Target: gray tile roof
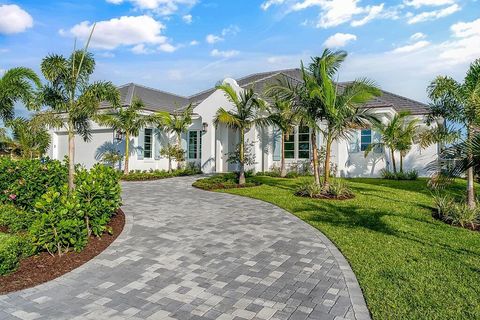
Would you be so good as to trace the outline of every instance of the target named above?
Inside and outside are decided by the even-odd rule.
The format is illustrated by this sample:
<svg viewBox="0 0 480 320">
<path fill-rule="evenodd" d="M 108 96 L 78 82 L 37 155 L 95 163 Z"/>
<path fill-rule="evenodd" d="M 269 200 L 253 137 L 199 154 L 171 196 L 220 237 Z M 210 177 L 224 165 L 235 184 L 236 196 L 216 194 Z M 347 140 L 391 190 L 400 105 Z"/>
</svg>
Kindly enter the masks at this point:
<svg viewBox="0 0 480 320">
<path fill-rule="evenodd" d="M 122 105 L 129 105 L 134 96 L 140 97 L 147 107 L 146 110 L 157 111 L 161 110 L 171 112 L 182 109 L 191 103 L 195 104 L 199 104 L 214 92 L 216 88 L 211 88 L 193 95 L 186 97 L 147 87 L 131 83 L 118 88 L 120 89 Z M 380 108 L 391 107 L 397 111 L 408 111 L 414 115 L 428 114 L 429 108 L 426 104 L 382 90 L 382 96 L 374 98 L 365 105 L 366 108 Z M 237 83 L 243 88 L 252 86 L 257 93 L 261 94 L 264 90 L 265 86 L 285 76 L 291 80 L 302 82 L 302 77 L 301 70 L 297 68 L 257 73 L 253 74 L 237 79 Z M 348 82 L 339 83 L 340 86 L 345 86 Z"/>
</svg>

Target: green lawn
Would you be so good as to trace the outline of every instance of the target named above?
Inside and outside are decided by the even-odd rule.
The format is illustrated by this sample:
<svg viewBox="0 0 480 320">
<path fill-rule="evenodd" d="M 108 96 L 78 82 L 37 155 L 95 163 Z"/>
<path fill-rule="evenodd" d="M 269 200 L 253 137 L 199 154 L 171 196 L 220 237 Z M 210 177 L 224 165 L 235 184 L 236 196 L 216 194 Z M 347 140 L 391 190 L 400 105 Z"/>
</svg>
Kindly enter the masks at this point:
<svg viewBox="0 0 480 320">
<path fill-rule="evenodd" d="M 323 200 L 315 200 L 297 197 L 293 195 L 296 186 L 311 178 L 283 179 L 264 177 L 255 177 L 264 184 L 256 188 L 232 189 L 223 192 L 256 198 L 273 203 L 289 211 L 323 232 L 327 236 L 338 246 L 350 263 L 359 281 L 374 319 L 480 319 L 480 233 L 450 226 L 432 218 L 432 200 L 425 180 L 411 181 L 390 181 L 378 179 L 352 179 L 347 181 L 356 194 L 355 199 L 345 201 Z M 452 193 L 461 193 L 464 187 L 463 182 L 458 182 L 450 188 Z"/>
</svg>

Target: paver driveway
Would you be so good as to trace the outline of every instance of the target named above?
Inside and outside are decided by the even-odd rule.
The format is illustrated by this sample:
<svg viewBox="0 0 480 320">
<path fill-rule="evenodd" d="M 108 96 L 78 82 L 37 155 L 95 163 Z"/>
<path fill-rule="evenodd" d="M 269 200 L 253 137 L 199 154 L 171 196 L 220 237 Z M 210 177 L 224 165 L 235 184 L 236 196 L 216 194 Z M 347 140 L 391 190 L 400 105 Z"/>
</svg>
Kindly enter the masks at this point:
<svg viewBox="0 0 480 320">
<path fill-rule="evenodd" d="M 190 187 L 195 178 L 187 177 L 154 182 L 130 183 L 124 185 L 124 210 L 127 216 L 127 224 L 123 233 L 106 251 L 80 268 L 52 282 L 30 289 L 0 297 L 0 319 L 181 319 L 290 319 L 294 320 L 315 319 L 370 319 L 356 280 L 344 258 L 327 239 L 316 230 L 279 208 L 260 201 L 224 194 L 201 191 Z"/>
</svg>

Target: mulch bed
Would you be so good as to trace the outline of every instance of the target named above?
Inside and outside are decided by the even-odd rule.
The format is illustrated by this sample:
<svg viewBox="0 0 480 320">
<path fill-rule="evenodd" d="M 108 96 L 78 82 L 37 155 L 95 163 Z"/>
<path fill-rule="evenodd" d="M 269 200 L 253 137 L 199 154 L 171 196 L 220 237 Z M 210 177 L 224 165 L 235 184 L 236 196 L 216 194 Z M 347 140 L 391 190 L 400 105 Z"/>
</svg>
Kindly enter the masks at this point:
<svg viewBox="0 0 480 320">
<path fill-rule="evenodd" d="M 106 234 L 99 238 L 92 236 L 84 250 L 80 253 L 70 252 L 60 257 L 57 255 L 53 256 L 45 252 L 39 254 L 22 260 L 19 267 L 16 272 L 5 276 L 0 276 L 0 294 L 4 294 L 32 287 L 50 281 L 67 273 L 77 268 L 95 257 L 102 252 L 119 236 L 123 229 L 125 224 L 125 216 L 122 210 L 119 209 L 117 214 L 113 217 L 108 225 L 112 228 L 112 235 Z"/>
</svg>

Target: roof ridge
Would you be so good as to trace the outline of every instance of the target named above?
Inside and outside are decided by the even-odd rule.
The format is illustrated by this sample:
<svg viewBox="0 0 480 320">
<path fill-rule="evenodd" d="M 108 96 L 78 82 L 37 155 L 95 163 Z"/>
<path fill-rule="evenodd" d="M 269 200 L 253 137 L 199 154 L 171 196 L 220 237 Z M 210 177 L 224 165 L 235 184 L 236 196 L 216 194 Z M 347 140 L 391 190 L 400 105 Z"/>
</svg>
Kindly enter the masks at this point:
<svg viewBox="0 0 480 320">
<path fill-rule="evenodd" d="M 413 99 L 393 93 L 389 91 L 381 89 L 381 91 L 385 92 L 386 93 L 402 99 L 408 100 L 408 101 L 420 104 L 426 107 L 429 107 L 429 105 L 427 104 Z"/>
<path fill-rule="evenodd" d="M 136 83 L 131 82 L 131 83 L 126 84 L 118 87 L 119 88 L 125 87 L 131 85 L 132 85 L 135 87 L 139 87 L 150 90 L 155 91 L 161 93 L 167 94 L 178 97 L 186 99 L 188 99 L 188 97 L 181 95 L 177 94 L 167 91 L 143 85 Z"/>
</svg>

